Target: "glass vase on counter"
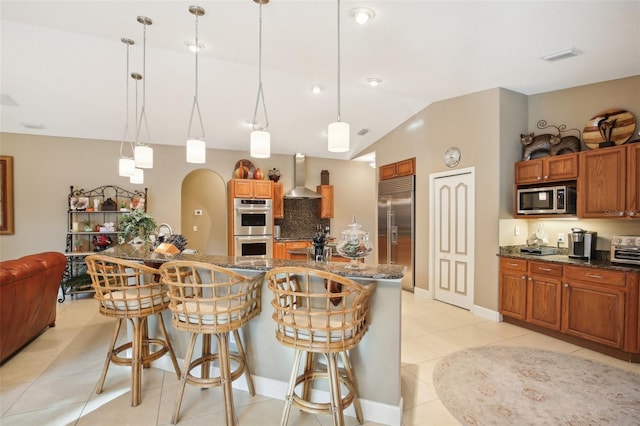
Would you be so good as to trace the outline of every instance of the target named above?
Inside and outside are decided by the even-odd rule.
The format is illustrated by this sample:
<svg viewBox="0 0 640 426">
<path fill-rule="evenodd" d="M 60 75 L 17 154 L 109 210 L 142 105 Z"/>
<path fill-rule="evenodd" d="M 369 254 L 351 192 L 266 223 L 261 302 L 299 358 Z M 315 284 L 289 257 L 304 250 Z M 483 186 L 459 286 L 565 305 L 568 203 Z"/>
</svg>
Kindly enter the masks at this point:
<svg viewBox="0 0 640 426">
<path fill-rule="evenodd" d="M 342 256 L 351 259 L 350 263 L 345 267 L 351 269 L 363 269 L 365 265 L 358 260 L 362 259 L 373 251 L 373 243 L 369 239 L 369 233 L 360 229 L 361 225 L 356 222 L 356 219 L 354 215 L 352 222 L 347 229 L 341 232 L 340 240 L 336 246 L 336 251 Z"/>
</svg>

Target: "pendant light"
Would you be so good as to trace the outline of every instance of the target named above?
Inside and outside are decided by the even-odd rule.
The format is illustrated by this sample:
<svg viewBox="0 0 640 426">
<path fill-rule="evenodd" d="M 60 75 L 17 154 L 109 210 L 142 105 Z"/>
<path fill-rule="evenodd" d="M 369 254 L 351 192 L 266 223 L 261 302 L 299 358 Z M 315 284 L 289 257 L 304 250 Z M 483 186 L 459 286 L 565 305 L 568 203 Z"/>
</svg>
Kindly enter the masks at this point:
<svg viewBox="0 0 640 426">
<path fill-rule="evenodd" d="M 340 99 L 341 91 L 340 68 L 340 0 L 337 0 L 337 82 L 337 121 L 329 124 L 328 129 L 328 151 L 333 152 L 349 152 L 350 125 L 341 121 Z"/>
<path fill-rule="evenodd" d="M 258 89 L 252 124 L 253 128 L 250 137 L 250 156 L 256 158 L 270 158 L 270 135 L 266 130 L 269 124 L 263 89 L 261 68 L 262 60 L 262 5 L 267 4 L 269 0 L 254 0 L 254 2 L 259 4 L 259 44 Z M 257 114 L 260 101 L 262 97 L 262 105 L 264 113 L 265 121 L 264 127 L 259 127 L 257 123 Z"/>
<path fill-rule="evenodd" d="M 135 44 L 134 40 L 122 37 L 120 41 L 126 45 L 126 72 L 125 76 L 126 80 L 126 114 L 125 127 L 123 132 L 123 136 L 121 140 L 119 164 L 119 176 L 130 177 L 134 174 L 135 164 L 133 157 L 134 146 L 133 145 L 133 140 L 129 134 L 129 56 L 130 46 Z M 126 139 L 129 139 L 129 143 L 131 150 L 131 156 L 124 155 Z"/>
<path fill-rule="evenodd" d="M 198 52 L 200 48 L 198 40 L 198 17 L 204 15 L 205 11 L 202 7 L 196 6 L 189 6 L 189 12 L 195 16 L 195 43 L 194 47 L 195 55 L 195 92 L 193 104 L 190 117 L 186 145 L 186 161 L 189 163 L 205 163 L 206 159 L 206 144 L 204 140 L 205 133 L 198 101 Z M 195 110 L 196 110 L 202 135 L 200 138 L 192 136 L 192 124 Z"/>
<path fill-rule="evenodd" d="M 145 126 L 146 135 L 149 139 L 149 130 L 146 115 L 146 82 L 147 78 L 146 73 L 146 29 L 148 25 L 152 25 L 152 21 L 150 18 L 143 16 L 138 16 L 137 21 L 142 24 L 144 29 L 143 34 L 143 70 L 142 74 L 144 78 L 143 82 L 142 97 L 142 105 L 136 135 L 136 143 L 134 151 L 134 159 L 137 168 L 153 168 L 153 149 L 149 146 L 148 138 L 146 144 L 140 141 L 140 134 L 142 126 Z"/>
<path fill-rule="evenodd" d="M 136 120 L 135 124 L 136 130 L 138 127 L 138 117 L 137 113 L 138 109 L 138 96 L 139 90 L 138 85 L 139 81 L 143 78 L 142 74 L 135 72 L 131 73 L 131 78 L 135 80 L 135 114 Z M 135 167 L 135 160 L 134 162 L 134 168 L 132 176 L 130 176 L 130 184 L 144 184 L 144 169 Z"/>
</svg>

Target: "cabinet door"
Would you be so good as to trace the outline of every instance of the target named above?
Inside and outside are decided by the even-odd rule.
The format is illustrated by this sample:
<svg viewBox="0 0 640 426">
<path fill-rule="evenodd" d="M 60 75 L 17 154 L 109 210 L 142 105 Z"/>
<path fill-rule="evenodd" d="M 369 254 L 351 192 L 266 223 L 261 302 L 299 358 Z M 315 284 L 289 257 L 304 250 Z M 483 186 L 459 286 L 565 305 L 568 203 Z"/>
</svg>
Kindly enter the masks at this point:
<svg viewBox="0 0 640 426">
<path fill-rule="evenodd" d="M 232 179 L 232 198 L 253 198 L 253 181 L 248 179 Z"/>
<path fill-rule="evenodd" d="M 549 157 L 544 159 L 544 172 L 543 179 L 547 181 L 552 181 L 575 180 L 578 176 L 578 153 L 573 154 L 567 154 Z"/>
<path fill-rule="evenodd" d="M 392 178 L 396 176 L 396 165 L 397 164 L 394 163 L 386 165 L 380 167 L 380 180 L 384 180 Z"/>
<path fill-rule="evenodd" d="M 623 216 L 625 211 L 626 171 L 626 146 L 614 148 L 606 148 L 582 153 L 579 163 L 578 194 L 578 216 L 586 218 L 597 218 Z"/>
<path fill-rule="evenodd" d="M 528 286 L 527 291 L 528 295 L 527 314 L 527 318 L 528 322 L 548 328 L 556 330 L 560 330 L 561 313 L 561 279 L 542 276 L 532 276 L 528 278 Z"/>
<path fill-rule="evenodd" d="M 274 183 L 273 190 L 273 217 L 280 219 L 284 218 L 284 210 L 283 187 L 283 183 Z"/>
<path fill-rule="evenodd" d="M 516 185 L 520 184 L 524 184 L 540 182 L 542 181 L 543 171 L 543 164 L 542 159 L 532 160 L 522 161 L 515 163 L 515 181 Z"/>
<path fill-rule="evenodd" d="M 320 185 L 316 187 L 316 191 L 320 193 L 323 196 L 318 205 L 318 214 L 320 218 L 334 218 L 334 204 L 333 185 Z"/>
<path fill-rule="evenodd" d="M 630 217 L 640 217 L 640 142 L 627 147 L 627 177 L 628 175 L 627 184 L 627 215 Z"/>
<path fill-rule="evenodd" d="M 285 243 L 285 251 L 284 258 L 287 259 L 292 259 L 291 254 L 287 252 L 290 250 L 296 250 L 310 247 L 311 243 L 307 241 L 290 241 Z M 306 256 L 304 256 L 305 261 L 306 260 Z"/>
<path fill-rule="evenodd" d="M 285 249 L 285 243 L 277 242 L 278 243 L 274 243 L 274 249 L 273 251 L 274 259 L 284 259 L 285 257 L 286 250 Z"/>
<path fill-rule="evenodd" d="M 415 157 L 410 159 L 404 160 L 396 163 L 396 177 L 405 176 L 409 176 L 415 174 Z"/>
<path fill-rule="evenodd" d="M 527 262 L 523 260 L 518 259 L 500 258 L 499 288 L 499 310 L 503 315 L 512 317 L 521 320 L 526 320 L 526 314 L 527 279 L 526 274 Z"/>
<path fill-rule="evenodd" d="M 253 180 L 253 194 L 254 198 L 269 199 L 273 199 L 273 182 L 269 180 Z"/>
<path fill-rule="evenodd" d="M 622 348 L 623 342 L 625 306 L 625 293 L 623 289 L 613 288 L 581 282 L 569 282 L 564 284 L 562 297 L 563 301 L 563 309 L 562 332 L 599 343 L 617 348 Z"/>
</svg>

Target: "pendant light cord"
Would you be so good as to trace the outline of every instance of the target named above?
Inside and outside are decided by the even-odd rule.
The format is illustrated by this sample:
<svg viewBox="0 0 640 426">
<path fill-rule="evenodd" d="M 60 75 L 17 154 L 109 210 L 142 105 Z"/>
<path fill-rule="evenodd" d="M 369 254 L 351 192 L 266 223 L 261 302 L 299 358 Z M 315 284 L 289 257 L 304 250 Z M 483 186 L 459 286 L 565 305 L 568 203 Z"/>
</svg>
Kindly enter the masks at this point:
<svg viewBox="0 0 640 426">
<path fill-rule="evenodd" d="M 340 122 L 341 120 L 341 75 L 340 71 L 341 65 L 340 44 L 340 0 L 337 0 L 337 121 Z"/>
<path fill-rule="evenodd" d="M 133 158 L 133 140 L 129 141 L 131 148 L 131 157 L 124 155 L 124 145 L 129 134 L 129 116 L 130 112 L 129 105 L 129 82 L 130 48 L 131 45 L 134 44 L 133 40 L 124 38 L 120 40 L 126 44 L 126 72 L 125 76 L 126 82 L 126 115 L 125 126 L 121 142 L 120 151 L 120 157 L 124 159 L 128 159 Z"/>
<path fill-rule="evenodd" d="M 259 3 L 259 56 L 258 79 L 258 89 L 256 101 L 254 110 L 253 123 L 253 130 L 265 130 L 268 128 L 269 124 L 265 100 L 263 91 L 262 76 L 262 8 L 262 0 Z M 260 102 L 260 98 L 262 98 L 262 105 L 264 113 L 265 119 L 265 126 L 261 127 L 257 126 L 257 115 L 258 109 Z"/>
<path fill-rule="evenodd" d="M 142 104 L 141 111 L 136 134 L 136 144 L 143 146 L 147 146 L 149 145 L 148 141 L 150 140 L 149 128 L 146 116 L 146 78 L 147 80 L 146 71 L 146 34 L 147 24 L 152 22 L 149 18 L 145 18 L 139 20 L 143 25 L 143 63 L 142 74 L 143 78 L 142 91 Z M 147 139 L 147 143 L 142 143 L 139 139 L 141 130 L 143 123 L 146 131 Z"/>
<path fill-rule="evenodd" d="M 201 139 L 204 139 L 205 135 L 198 99 L 198 53 L 199 49 L 198 34 L 198 25 L 199 21 L 198 19 L 199 15 L 197 11 L 194 14 L 196 19 L 195 26 L 195 94 L 190 117 L 187 137 L 191 139 L 191 132 L 193 119 L 195 110 L 197 113 L 202 135 Z M 193 139 L 199 139 L 198 137 Z"/>
</svg>

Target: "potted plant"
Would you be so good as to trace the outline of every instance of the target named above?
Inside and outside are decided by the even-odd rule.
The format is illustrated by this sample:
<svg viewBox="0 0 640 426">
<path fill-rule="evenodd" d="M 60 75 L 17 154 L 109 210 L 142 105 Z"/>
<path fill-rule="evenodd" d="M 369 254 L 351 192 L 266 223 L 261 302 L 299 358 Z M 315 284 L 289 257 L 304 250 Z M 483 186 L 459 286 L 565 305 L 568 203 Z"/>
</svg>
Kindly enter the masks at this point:
<svg viewBox="0 0 640 426">
<path fill-rule="evenodd" d="M 150 242 L 149 236 L 156 230 L 157 226 L 156 222 L 153 216 L 140 209 L 135 209 L 129 214 L 122 217 L 119 223 L 119 230 L 122 232 L 121 237 L 123 242 L 129 240 L 134 240 L 139 237 L 140 241 L 144 243 Z"/>
</svg>

